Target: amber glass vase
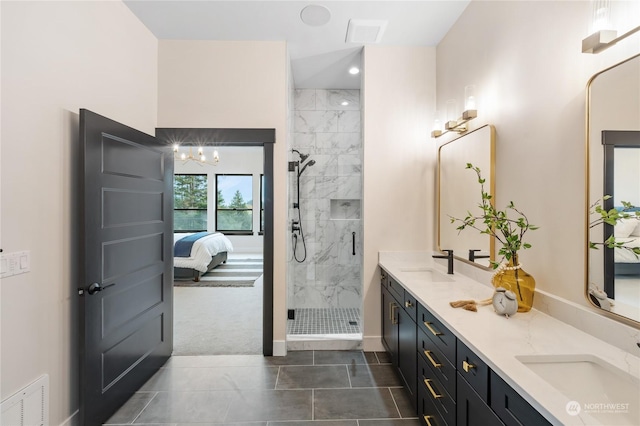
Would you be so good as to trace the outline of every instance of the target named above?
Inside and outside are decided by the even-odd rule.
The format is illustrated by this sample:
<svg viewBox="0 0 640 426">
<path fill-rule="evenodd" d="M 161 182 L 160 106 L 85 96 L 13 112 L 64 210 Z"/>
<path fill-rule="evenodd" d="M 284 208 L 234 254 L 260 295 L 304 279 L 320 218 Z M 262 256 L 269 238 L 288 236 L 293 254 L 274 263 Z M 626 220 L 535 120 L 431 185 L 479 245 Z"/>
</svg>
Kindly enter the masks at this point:
<svg viewBox="0 0 640 426">
<path fill-rule="evenodd" d="M 535 279 L 520 267 L 517 260 L 517 256 L 513 256 L 510 260 L 506 268 L 498 270 L 492 279 L 492 283 L 495 288 L 502 287 L 515 293 L 518 301 L 518 312 L 527 312 L 531 310 L 535 291 Z"/>
</svg>

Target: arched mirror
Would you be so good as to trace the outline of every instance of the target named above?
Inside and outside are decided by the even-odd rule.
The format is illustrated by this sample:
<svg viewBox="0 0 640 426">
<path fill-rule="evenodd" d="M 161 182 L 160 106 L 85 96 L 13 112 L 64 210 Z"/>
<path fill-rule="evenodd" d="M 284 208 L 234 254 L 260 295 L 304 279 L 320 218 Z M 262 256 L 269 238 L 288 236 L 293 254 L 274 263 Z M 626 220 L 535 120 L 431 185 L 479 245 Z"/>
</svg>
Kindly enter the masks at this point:
<svg viewBox="0 0 640 426">
<path fill-rule="evenodd" d="M 586 255 L 587 274 L 586 292 L 588 298 L 595 306 L 636 322 L 640 322 L 640 256 L 633 252 L 634 248 L 640 247 L 640 218 L 636 218 L 636 211 L 640 211 L 640 53 L 591 77 L 587 87 L 586 143 L 587 153 L 587 239 L 591 244 L 587 244 Z M 614 220 L 615 225 L 603 223 L 596 208 L 602 208 L 608 212 L 615 211 L 631 217 Z M 609 248 L 602 244 L 612 236 L 619 247 Z"/>
<path fill-rule="evenodd" d="M 495 245 L 494 238 L 488 235 L 472 231 L 460 232 L 456 229 L 458 225 L 451 223 L 451 217 L 462 218 L 466 217 L 470 209 L 474 209 L 481 201 L 481 192 L 476 173 L 466 168 L 466 164 L 470 163 L 480 168 L 486 181 L 484 189 L 495 198 L 495 128 L 490 125 L 485 125 L 440 146 L 438 153 L 438 250 L 453 250 L 456 258 L 473 264 L 480 267 L 489 268 L 491 261 L 495 260 Z"/>
</svg>

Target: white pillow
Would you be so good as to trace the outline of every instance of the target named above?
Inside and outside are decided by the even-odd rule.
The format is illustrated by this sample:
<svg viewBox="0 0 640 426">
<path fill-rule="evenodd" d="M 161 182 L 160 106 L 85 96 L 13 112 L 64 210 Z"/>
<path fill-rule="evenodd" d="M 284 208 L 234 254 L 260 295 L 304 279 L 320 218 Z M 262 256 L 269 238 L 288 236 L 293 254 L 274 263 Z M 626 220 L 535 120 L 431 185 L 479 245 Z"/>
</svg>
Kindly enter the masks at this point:
<svg viewBox="0 0 640 426">
<path fill-rule="evenodd" d="M 635 230 L 639 223 L 636 218 L 629 218 L 627 219 L 620 219 L 617 223 L 614 228 L 614 234 L 615 238 L 626 238 L 630 236 Z"/>
<path fill-rule="evenodd" d="M 627 219 L 632 222 L 635 222 L 636 224 L 635 228 L 632 231 L 630 235 L 630 236 L 639 237 L 640 237 L 640 217 L 635 217 L 633 218 Z"/>
</svg>

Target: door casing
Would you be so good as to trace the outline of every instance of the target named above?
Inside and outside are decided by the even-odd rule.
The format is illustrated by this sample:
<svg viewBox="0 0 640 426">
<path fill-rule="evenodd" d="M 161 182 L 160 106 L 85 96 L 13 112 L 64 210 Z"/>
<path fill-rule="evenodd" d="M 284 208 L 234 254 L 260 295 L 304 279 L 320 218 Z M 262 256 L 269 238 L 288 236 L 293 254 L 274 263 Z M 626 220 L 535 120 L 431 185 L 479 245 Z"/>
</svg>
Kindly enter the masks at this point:
<svg viewBox="0 0 640 426">
<path fill-rule="evenodd" d="M 219 146 L 240 147 L 244 146 L 255 147 L 262 147 L 264 155 L 264 177 L 265 181 L 264 194 L 264 225 L 263 248 L 264 263 L 263 308 L 263 356 L 273 356 L 273 269 L 274 231 L 273 227 L 274 211 L 274 157 L 275 129 L 205 128 L 156 128 L 156 139 L 169 145 L 178 143 L 182 146 Z"/>
</svg>

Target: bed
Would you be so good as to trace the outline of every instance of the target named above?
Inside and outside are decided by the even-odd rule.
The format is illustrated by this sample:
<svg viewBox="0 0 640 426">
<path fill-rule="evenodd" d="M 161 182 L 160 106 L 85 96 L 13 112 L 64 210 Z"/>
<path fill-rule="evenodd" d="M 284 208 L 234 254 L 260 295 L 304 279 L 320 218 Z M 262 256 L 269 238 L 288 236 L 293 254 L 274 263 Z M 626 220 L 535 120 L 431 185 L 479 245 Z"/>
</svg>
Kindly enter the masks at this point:
<svg viewBox="0 0 640 426">
<path fill-rule="evenodd" d="M 637 218 L 619 219 L 614 229 L 614 234 L 616 241 L 624 243 L 624 246 L 630 248 L 640 247 L 640 222 Z M 614 251 L 614 271 L 615 275 L 635 275 L 640 274 L 640 257 L 636 255 L 633 251 L 623 248 L 616 248 Z"/>
<path fill-rule="evenodd" d="M 197 282 L 202 275 L 210 271 L 219 265 L 226 262 L 228 253 L 233 251 L 233 247 L 231 242 L 223 233 L 206 233 L 201 236 L 194 233 L 174 233 L 174 255 L 177 248 L 175 244 L 187 237 L 197 238 L 193 243 L 188 256 L 174 256 L 174 278 L 183 279 L 191 279 Z M 178 248 L 184 249 L 184 240 Z"/>
</svg>

